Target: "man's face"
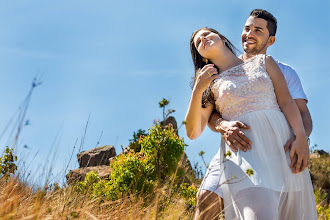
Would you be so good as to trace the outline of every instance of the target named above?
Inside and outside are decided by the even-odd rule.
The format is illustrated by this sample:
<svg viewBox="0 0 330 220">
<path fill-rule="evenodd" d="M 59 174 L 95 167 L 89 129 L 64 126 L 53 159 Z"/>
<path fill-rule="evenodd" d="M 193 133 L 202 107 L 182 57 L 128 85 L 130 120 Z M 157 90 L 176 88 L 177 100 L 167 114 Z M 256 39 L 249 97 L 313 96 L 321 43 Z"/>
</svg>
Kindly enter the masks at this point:
<svg viewBox="0 0 330 220">
<path fill-rule="evenodd" d="M 268 29 L 267 28 L 267 21 L 264 19 L 250 16 L 247 20 L 244 27 L 241 37 L 243 49 L 244 49 L 245 53 L 253 55 L 261 54 L 262 53 L 266 53 L 267 48 L 273 43 L 269 44 L 269 38 L 270 38 Z"/>
</svg>

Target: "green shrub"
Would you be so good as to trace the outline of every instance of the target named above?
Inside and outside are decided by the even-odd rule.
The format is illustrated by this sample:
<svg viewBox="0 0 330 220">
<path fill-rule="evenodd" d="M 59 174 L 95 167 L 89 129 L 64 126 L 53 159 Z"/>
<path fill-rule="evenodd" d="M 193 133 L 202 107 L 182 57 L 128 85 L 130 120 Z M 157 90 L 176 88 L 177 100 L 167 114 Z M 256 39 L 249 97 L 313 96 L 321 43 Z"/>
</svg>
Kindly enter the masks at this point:
<svg viewBox="0 0 330 220">
<path fill-rule="evenodd" d="M 183 153 L 185 146 L 187 146 L 184 142 L 183 138 L 178 137 L 173 128 L 174 127 L 168 126 L 164 129 L 160 124 L 156 124 L 149 129 L 149 134 L 145 136 L 138 141 L 141 146 L 141 152 L 145 154 L 149 161 L 148 163 L 156 166 L 157 175 L 158 174 L 162 180 L 168 175 L 172 174 L 176 169 L 179 161 Z"/>
<path fill-rule="evenodd" d="M 104 197 L 109 200 L 115 200 L 132 193 L 139 194 L 151 193 L 157 182 L 165 179 L 165 177 L 173 173 L 176 169 L 182 154 L 185 146 L 183 139 L 177 136 L 172 127 L 164 128 L 158 124 L 150 128 L 148 134 L 139 137 L 138 144 L 141 147 L 139 152 L 135 152 L 132 148 L 129 152 L 118 155 L 110 164 L 110 168 L 111 172 L 107 180 L 100 179 L 95 172 L 88 173 L 86 176 L 85 181 L 77 183 L 75 187 L 78 192 L 88 192 L 90 195 Z"/>
<path fill-rule="evenodd" d="M 136 154 L 133 150 L 128 153 L 119 155 L 110 165 L 111 173 L 109 177 L 108 185 L 113 192 L 110 194 L 106 193 L 108 198 L 113 200 L 121 197 L 129 193 L 143 193 L 151 190 L 154 184 L 154 180 L 156 179 L 155 172 L 155 166 L 149 163 L 149 160 L 141 152 Z"/>
<path fill-rule="evenodd" d="M 189 183 L 184 183 L 180 185 L 180 195 L 188 201 L 188 205 L 194 207 L 196 206 L 197 198 L 196 196 L 197 194 L 198 189 L 197 188 L 194 184 L 192 185 L 187 184 Z"/>
<path fill-rule="evenodd" d="M 317 209 L 318 218 L 320 219 L 324 219 L 328 220 L 328 219 L 330 220 L 330 204 L 327 204 L 326 199 L 328 195 L 328 194 L 324 192 L 322 193 L 320 189 L 316 189 L 314 193 L 315 197 L 315 198 Z"/>
<path fill-rule="evenodd" d="M 7 180 L 10 176 L 10 174 L 14 174 L 17 169 L 17 167 L 15 163 L 17 160 L 17 156 L 14 156 L 13 151 L 13 149 L 7 146 L 3 156 L 1 157 L 0 158 L 0 178 L 3 178 Z"/>
<path fill-rule="evenodd" d="M 140 152 L 141 148 L 141 146 L 139 142 L 139 139 L 142 138 L 148 134 L 144 131 L 146 130 L 139 129 L 138 131 L 133 133 L 133 139 L 130 139 L 129 141 L 129 145 L 130 149 L 134 150 L 136 152 Z"/>
</svg>

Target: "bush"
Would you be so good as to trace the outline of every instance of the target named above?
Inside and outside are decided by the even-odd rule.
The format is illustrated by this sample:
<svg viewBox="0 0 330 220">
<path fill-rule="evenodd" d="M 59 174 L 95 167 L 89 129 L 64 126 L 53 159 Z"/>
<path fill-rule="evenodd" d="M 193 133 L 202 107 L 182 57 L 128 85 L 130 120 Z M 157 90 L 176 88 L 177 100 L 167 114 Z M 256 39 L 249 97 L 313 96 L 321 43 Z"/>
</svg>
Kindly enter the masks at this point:
<svg viewBox="0 0 330 220">
<path fill-rule="evenodd" d="M 330 204 L 327 204 L 326 199 L 328 195 L 327 193 L 323 192 L 319 189 L 316 189 L 314 193 L 315 195 L 315 199 L 317 208 L 317 212 L 319 219 L 330 219 Z"/>
<path fill-rule="evenodd" d="M 149 160 L 141 153 L 136 153 L 132 150 L 130 153 L 124 154 L 119 155 L 110 165 L 111 175 L 110 173 L 108 184 L 113 193 L 110 194 L 106 193 L 107 197 L 112 200 L 119 198 L 129 193 L 142 193 L 149 192 L 153 188 L 154 182 L 156 178 L 155 173 L 155 166 L 149 163 Z"/>
<path fill-rule="evenodd" d="M 185 146 L 183 139 L 177 136 L 172 127 L 164 128 L 158 124 L 157 124 L 149 129 L 149 133 L 144 136 L 140 136 L 138 142 L 138 146 L 141 146 L 140 152 L 136 152 L 132 149 L 125 154 L 118 155 L 110 164 L 110 168 L 111 172 L 108 180 L 101 180 L 94 171 L 86 175 L 85 181 L 77 183 L 75 187 L 79 192 L 87 192 L 94 196 L 99 196 L 104 197 L 109 200 L 115 200 L 132 193 L 139 194 L 151 193 L 157 182 L 165 179 L 165 177 L 173 173 L 176 169 L 182 154 Z M 133 138 L 137 139 L 137 136 Z"/>
<path fill-rule="evenodd" d="M 141 145 L 139 143 L 139 139 L 142 138 L 148 134 L 144 131 L 146 130 L 139 129 L 138 131 L 133 133 L 133 139 L 130 139 L 129 142 L 129 148 L 135 151 L 136 152 L 140 152 L 141 148 Z"/>
<path fill-rule="evenodd" d="M 189 183 L 184 183 L 180 185 L 180 195 L 187 200 L 188 204 L 191 207 L 196 207 L 197 197 L 196 197 L 198 189 L 197 188 L 194 184 L 192 185 L 187 184 Z"/>
<path fill-rule="evenodd" d="M 13 149 L 7 146 L 3 156 L 1 157 L 0 158 L 0 178 L 3 178 L 7 180 L 10 176 L 10 174 L 14 174 L 17 169 L 17 167 L 15 163 L 17 160 L 17 156 L 14 156 L 13 151 Z"/>
<path fill-rule="evenodd" d="M 178 137 L 173 128 L 174 127 L 168 126 L 164 129 L 159 123 L 149 129 L 149 134 L 140 139 L 139 143 L 141 147 L 141 152 L 145 154 L 149 161 L 148 164 L 151 164 L 156 167 L 157 174 L 161 178 L 159 179 L 164 180 L 165 176 L 172 174 L 176 169 L 179 161 L 183 153 L 185 145 L 187 146 L 184 142 L 183 138 Z"/>
</svg>

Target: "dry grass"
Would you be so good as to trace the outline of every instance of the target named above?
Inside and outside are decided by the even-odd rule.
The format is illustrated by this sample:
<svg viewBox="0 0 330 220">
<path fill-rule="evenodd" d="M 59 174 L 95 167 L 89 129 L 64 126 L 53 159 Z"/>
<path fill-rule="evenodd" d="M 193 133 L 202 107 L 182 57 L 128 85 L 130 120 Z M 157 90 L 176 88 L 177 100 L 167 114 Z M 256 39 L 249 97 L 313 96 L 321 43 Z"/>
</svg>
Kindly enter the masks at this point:
<svg viewBox="0 0 330 220">
<path fill-rule="evenodd" d="M 158 219 L 191 219 L 193 214 L 194 210 L 186 210 L 185 200 L 179 197 L 179 195 L 172 198 L 166 198 L 166 193 L 160 190 L 159 197 L 159 203 L 153 202 L 146 207 L 144 198 L 131 196 L 126 198 L 115 201 L 108 201 L 104 202 L 97 199 L 92 199 L 88 196 L 79 194 L 74 191 L 72 187 L 65 187 L 56 189 L 40 190 L 35 190 L 30 186 L 21 181 L 17 178 L 12 178 L 7 182 L 2 181 L 0 185 L 0 219 L 89 219 L 155 219 L 156 208 L 154 204 L 160 204 L 158 208 Z"/>
<path fill-rule="evenodd" d="M 175 194 L 169 195 L 169 186 L 160 189 L 147 198 L 131 195 L 125 198 L 115 201 L 103 201 L 99 199 L 93 199 L 88 195 L 83 195 L 76 192 L 71 186 L 57 187 L 50 187 L 47 189 L 37 189 L 32 185 L 26 183 L 18 177 L 11 177 L 8 181 L 0 180 L 0 219 L 91 219 L 131 219 L 135 220 L 140 219 L 156 219 L 157 212 L 157 219 L 171 219 L 175 220 L 180 219 L 192 219 L 195 209 L 187 209 L 186 200 L 180 197 L 179 193 Z M 329 192 L 330 157 L 312 159 L 310 170 L 313 181 L 314 188 L 321 189 L 321 192 Z M 326 207 L 329 203 L 329 196 L 319 203 Z"/>
<path fill-rule="evenodd" d="M 318 189 L 319 190 L 323 193 L 327 193 L 328 195 L 326 199 L 325 203 L 329 204 L 330 202 L 330 156 L 326 155 L 321 155 L 321 157 L 319 158 L 313 158 L 310 163 L 309 168 L 311 174 L 311 178 L 313 183 L 314 190 Z"/>
</svg>

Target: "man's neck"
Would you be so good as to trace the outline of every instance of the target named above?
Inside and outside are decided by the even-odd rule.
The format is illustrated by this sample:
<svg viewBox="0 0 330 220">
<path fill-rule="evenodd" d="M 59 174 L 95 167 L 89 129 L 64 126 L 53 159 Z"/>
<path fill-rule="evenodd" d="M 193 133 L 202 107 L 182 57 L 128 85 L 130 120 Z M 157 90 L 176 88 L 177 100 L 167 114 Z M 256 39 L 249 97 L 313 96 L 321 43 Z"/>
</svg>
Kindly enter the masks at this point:
<svg viewBox="0 0 330 220">
<path fill-rule="evenodd" d="M 248 53 L 244 52 L 243 57 L 242 57 L 244 61 L 249 59 L 257 55 L 262 54 L 266 54 L 266 52 L 254 53 Z"/>
</svg>

